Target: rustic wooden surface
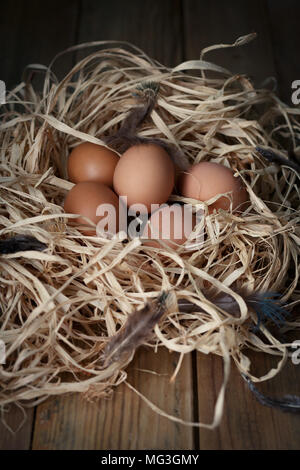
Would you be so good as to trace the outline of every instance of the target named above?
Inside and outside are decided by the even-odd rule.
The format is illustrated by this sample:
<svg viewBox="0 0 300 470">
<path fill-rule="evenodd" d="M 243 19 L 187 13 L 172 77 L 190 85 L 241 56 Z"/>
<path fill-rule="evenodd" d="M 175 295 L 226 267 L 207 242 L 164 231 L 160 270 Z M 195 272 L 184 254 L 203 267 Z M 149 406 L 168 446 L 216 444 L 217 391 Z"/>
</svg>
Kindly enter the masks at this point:
<svg viewBox="0 0 300 470">
<path fill-rule="evenodd" d="M 38 407 L 35 424 L 33 444 L 34 449 L 129 449 L 194 449 L 193 429 L 174 424 L 164 418 L 154 414 L 146 404 L 141 402 L 137 397 L 126 385 L 122 383 L 115 391 L 111 399 L 103 400 L 97 404 L 91 404 L 86 402 L 79 396 L 53 398 Z M 127 381 L 146 396 L 154 400 L 156 405 L 171 414 L 192 421 L 194 417 L 193 388 L 193 381 L 191 363 L 191 357 L 186 357 L 178 378 L 174 384 L 170 384 L 169 380 L 177 365 L 177 354 L 171 354 L 166 350 L 162 350 L 157 354 L 151 351 L 141 349 L 130 366 Z"/>
<path fill-rule="evenodd" d="M 125 2 L 121 0 L 102 2 L 94 0 L 55 0 L 45 3 L 35 0 L 12 0 L 1 5 L 0 26 L 0 78 L 11 88 L 20 81 L 25 65 L 35 63 L 47 64 L 59 51 L 78 43 L 97 40 L 125 40 L 133 43 L 164 64 L 172 66 L 182 61 L 199 57 L 202 48 L 217 43 L 232 43 L 239 36 L 256 30 L 258 39 L 245 47 L 212 52 L 206 57 L 233 71 L 248 74 L 258 87 L 267 76 L 276 79 L 280 97 L 290 103 L 292 81 L 300 78 L 300 71 L 298 66 L 300 5 L 299 0 L 227 0 L 197 0 L 149 0 Z M 111 399 L 95 404 L 84 401 L 78 396 L 53 397 L 33 410 L 29 410 L 27 421 L 20 431 L 12 436 L 0 422 L 0 449 L 250 449 L 300 449 L 300 416 L 287 414 L 261 406 L 249 391 L 233 364 L 227 390 L 223 419 L 219 429 L 212 431 L 187 427 L 172 422 L 153 413 L 125 384 L 116 389 Z M 161 349 L 156 355 L 153 351 L 140 349 L 134 361 L 128 369 L 128 381 L 158 406 L 172 415 L 191 421 L 196 420 L 211 422 L 215 400 L 222 380 L 222 358 L 200 355 L 187 356 L 175 384 L 170 384 L 169 380 L 177 364 L 178 356 Z M 289 363 L 281 375 L 259 386 L 260 390 L 270 395 L 279 396 L 288 393 L 300 394 L 299 368 Z M 82 54 L 67 54 L 57 62 L 57 71 L 62 76 Z M 251 353 L 258 372 L 262 374 L 273 364 L 273 358 Z M 8 424 L 15 430 L 23 418 L 18 408 L 13 407 L 5 415 Z"/>
</svg>

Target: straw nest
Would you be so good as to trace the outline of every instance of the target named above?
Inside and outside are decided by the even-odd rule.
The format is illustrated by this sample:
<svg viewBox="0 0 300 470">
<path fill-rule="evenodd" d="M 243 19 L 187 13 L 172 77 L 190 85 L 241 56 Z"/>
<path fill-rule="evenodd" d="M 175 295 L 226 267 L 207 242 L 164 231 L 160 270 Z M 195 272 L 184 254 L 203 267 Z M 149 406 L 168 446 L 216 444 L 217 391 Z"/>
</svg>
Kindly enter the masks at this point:
<svg viewBox="0 0 300 470">
<path fill-rule="evenodd" d="M 131 314 L 164 291 L 168 292 L 168 313 L 154 329 L 154 334 L 148 345 L 155 347 L 164 346 L 183 355 L 195 350 L 224 357 L 224 381 L 212 427 L 219 422 L 231 357 L 240 371 L 255 381 L 271 378 L 281 369 L 289 354 L 290 343 L 279 340 L 279 329 L 267 321 L 256 330 L 257 316 L 239 292 L 278 292 L 290 313 L 300 299 L 297 288 L 300 232 L 298 173 L 287 165 L 272 164 L 260 156 L 255 149 L 257 145 L 274 149 L 284 156 L 289 145 L 297 156 L 300 131 L 298 108 L 289 108 L 269 89 L 255 89 L 247 77 L 231 73 L 202 59 L 184 63 L 172 69 L 166 68 L 129 44 L 97 43 L 97 51 L 81 60 L 60 83 L 54 75 L 54 65 L 46 69 L 43 90 L 40 94 L 28 80 L 9 93 L 1 117 L 1 199 L 0 234 L 2 239 L 19 234 L 31 235 L 47 245 L 45 252 L 29 251 L 1 256 L 1 338 L 6 347 L 6 363 L 0 367 L 0 404 L 3 409 L 12 402 L 27 406 L 35 405 L 49 396 L 73 392 L 83 392 L 87 398 L 101 397 L 110 393 L 114 386 L 126 380 L 125 368 L 132 359 L 134 352 L 105 367 L 100 364 L 101 353 L 110 338 L 124 325 Z M 71 149 L 83 140 L 103 145 L 104 138 L 116 132 L 135 103 L 133 93 L 146 79 L 160 84 L 160 91 L 155 108 L 140 130 L 139 136 L 161 139 L 181 150 L 191 163 L 210 160 L 232 168 L 244 179 L 249 195 L 250 205 L 241 215 L 221 210 L 210 215 L 207 209 L 210 202 L 188 201 L 206 211 L 200 228 L 206 233 L 203 245 L 176 251 L 163 246 L 159 249 L 144 246 L 139 239 L 128 239 L 125 233 L 112 240 L 85 236 L 67 222 L 73 216 L 65 214 L 62 206 L 65 195 L 72 185 L 67 179 L 66 162 Z M 278 366 L 263 377 L 252 377 L 246 347 L 278 356 Z M 228 295 L 238 308 L 235 313 L 217 306 L 211 300 L 217 292 Z M 284 332 L 300 328 L 295 315 L 291 312 L 284 326 Z M 180 310 L 178 301 L 196 307 Z M 175 194 L 171 200 L 181 200 Z"/>
</svg>

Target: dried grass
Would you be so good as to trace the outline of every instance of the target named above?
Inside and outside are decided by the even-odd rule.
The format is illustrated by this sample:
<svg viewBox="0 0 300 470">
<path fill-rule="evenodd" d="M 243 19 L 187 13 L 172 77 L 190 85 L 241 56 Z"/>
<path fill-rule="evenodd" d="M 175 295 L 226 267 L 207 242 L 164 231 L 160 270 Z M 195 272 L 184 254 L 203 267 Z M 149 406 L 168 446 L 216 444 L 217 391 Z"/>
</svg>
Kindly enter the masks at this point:
<svg viewBox="0 0 300 470">
<path fill-rule="evenodd" d="M 290 308 L 299 302 L 298 276 L 300 231 L 298 174 L 294 169 L 268 164 L 255 150 L 256 145 L 273 148 L 286 155 L 285 147 L 289 141 L 297 155 L 300 132 L 299 109 L 284 105 L 274 93 L 266 89 L 256 90 L 246 76 L 232 74 L 202 59 L 168 69 L 129 44 L 101 43 L 90 44 L 98 50 L 82 59 L 60 83 L 55 79 L 53 63 L 46 71 L 43 92 L 39 95 L 30 82 L 22 83 L 9 94 L 1 126 L 0 237 L 31 234 L 49 247 L 45 252 L 25 252 L 1 257 L 1 297 L 0 338 L 6 343 L 7 361 L 0 369 L 0 404 L 2 408 L 14 402 L 31 407 L 49 396 L 81 391 L 88 399 L 109 394 L 113 387 L 126 380 L 125 368 L 133 357 L 101 369 L 99 358 L 109 338 L 124 324 L 131 313 L 164 290 L 170 292 L 168 316 L 155 328 L 155 336 L 150 343 L 153 347 L 164 346 L 183 355 L 195 350 L 224 357 L 224 382 L 218 399 L 212 424 L 184 423 L 215 428 L 221 419 L 225 388 L 229 375 L 229 366 L 231 357 L 240 371 L 255 381 L 270 379 L 281 369 L 288 356 L 290 343 L 282 343 L 266 324 L 258 332 L 252 329 L 257 318 L 237 292 L 241 287 L 253 291 L 277 291 Z M 109 240 L 84 236 L 67 222 L 73 216 L 64 214 L 62 202 L 72 184 L 66 180 L 66 162 L 70 151 L 80 140 L 103 144 L 104 138 L 117 130 L 134 103 L 132 92 L 145 80 L 160 82 L 160 91 L 156 107 L 140 132 L 141 136 L 163 139 L 181 149 L 191 162 L 213 160 L 235 169 L 246 183 L 251 203 L 242 215 L 222 211 L 209 215 L 205 203 L 188 201 L 205 210 L 204 226 L 206 237 L 203 246 L 177 251 L 164 247 L 160 249 L 146 247 L 137 239 L 127 241 L 125 233 L 119 239 Z M 278 366 L 263 377 L 252 377 L 251 364 L 245 353 L 247 347 L 278 356 Z M 227 292 L 239 305 L 239 315 L 233 315 L 216 307 L 208 298 L 215 291 Z M 178 300 L 195 303 L 203 312 L 179 312 Z M 299 330 L 300 323 L 293 313 L 284 330 Z M 208 78 L 207 71 L 212 71 L 215 76 Z M 166 414 L 152 405 L 157 412 Z M 87 47 L 83 45 L 71 50 Z"/>
</svg>

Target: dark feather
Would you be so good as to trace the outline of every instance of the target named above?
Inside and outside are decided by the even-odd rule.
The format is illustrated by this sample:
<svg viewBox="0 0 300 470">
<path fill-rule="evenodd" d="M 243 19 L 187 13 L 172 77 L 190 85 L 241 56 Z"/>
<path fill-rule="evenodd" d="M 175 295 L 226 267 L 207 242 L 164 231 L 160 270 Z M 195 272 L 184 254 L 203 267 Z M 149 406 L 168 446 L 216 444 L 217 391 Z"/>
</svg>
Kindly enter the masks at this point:
<svg viewBox="0 0 300 470">
<path fill-rule="evenodd" d="M 278 326 L 284 324 L 286 316 L 290 314 L 283 306 L 278 293 L 268 292 L 259 292 L 249 293 L 244 290 L 237 290 L 237 292 L 244 300 L 248 307 L 254 310 L 257 315 L 257 324 L 254 329 L 259 329 L 261 324 L 265 324 L 268 319 Z M 238 304 L 234 298 L 228 294 L 218 294 L 220 295 L 210 296 L 206 295 L 207 299 L 216 306 L 229 313 L 233 316 L 237 316 L 239 313 L 239 308 Z M 201 311 L 201 309 L 193 303 L 182 300 L 178 300 L 179 311 L 189 313 L 193 311 Z"/>
<path fill-rule="evenodd" d="M 47 247 L 47 245 L 39 241 L 33 236 L 17 235 L 17 236 L 4 240 L 0 240 L 0 254 L 12 254 L 23 251 L 32 251 L 30 250 L 39 251 L 44 251 Z"/>
<path fill-rule="evenodd" d="M 151 99 L 147 99 L 145 102 L 138 106 L 133 108 L 129 113 L 123 122 L 121 127 L 119 131 L 119 135 L 132 135 L 130 136 L 136 135 L 139 127 L 151 113 L 154 107 L 155 103 L 155 95 Z"/>
<path fill-rule="evenodd" d="M 280 299 L 280 294 L 272 292 L 261 292 L 255 293 L 255 292 L 245 296 L 245 300 L 248 306 L 253 308 L 257 315 L 258 322 L 255 328 L 259 329 L 260 325 L 265 323 L 268 319 L 278 326 L 278 327 L 284 324 L 289 313 L 284 307 Z"/>
<path fill-rule="evenodd" d="M 146 342 L 151 336 L 154 327 L 160 320 L 166 311 L 166 301 L 168 294 L 163 291 L 158 298 L 146 304 L 141 310 L 137 310 L 131 314 L 127 321 L 117 334 L 111 338 L 105 348 L 102 359 L 105 367 L 119 360 L 125 355 L 129 354 L 135 351 L 137 347 Z"/>
<path fill-rule="evenodd" d="M 156 95 L 158 94 L 160 87 L 158 83 L 153 81 L 148 81 L 140 84 L 136 86 L 136 92 L 132 95 L 139 97 L 141 92 L 142 94 L 146 93 L 153 93 Z"/>
<path fill-rule="evenodd" d="M 276 163 L 275 164 L 287 166 L 291 168 L 297 170 L 295 171 L 300 172 L 300 165 L 299 165 L 293 161 L 282 156 L 274 152 L 273 150 L 262 148 L 258 146 L 254 149 L 262 156 L 267 160 L 272 163 Z"/>
<path fill-rule="evenodd" d="M 243 377 L 252 393 L 254 394 L 256 398 L 262 405 L 267 406 L 278 409 L 284 412 L 296 413 L 300 413 L 300 397 L 292 395 L 287 395 L 281 398 L 274 398 L 264 395 L 260 392 L 258 390 L 248 376 L 242 374 Z"/>
<path fill-rule="evenodd" d="M 136 97 L 140 104 L 132 109 L 125 118 L 119 130 L 114 134 L 104 138 L 105 143 L 122 154 L 132 146 L 140 144 L 153 144 L 158 145 L 164 148 L 177 166 L 183 170 L 187 169 L 189 165 L 188 160 L 182 152 L 174 146 L 158 138 L 146 138 L 138 136 L 138 132 L 139 128 L 150 115 L 154 108 L 159 90 L 159 84 L 155 82 L 144 82 L 136 88 L 136 92 L 132 95 Z"/>
<path fill-rule="evenodd" d="M 140 103 L 140 104 L 132 109 L 125 118 L 119 130 L 113 135 L 105 138 L 105 143 L 122 153 L 124 152 L 131 146 L 142 142 L 137 135 L 138 129 L 151 113 L 156 103 L 156 100 L 159 89 L 159 84 L 152 82 L 145 82 L 137 87 L 136 92 L 134 95 Z"/>
</svg>

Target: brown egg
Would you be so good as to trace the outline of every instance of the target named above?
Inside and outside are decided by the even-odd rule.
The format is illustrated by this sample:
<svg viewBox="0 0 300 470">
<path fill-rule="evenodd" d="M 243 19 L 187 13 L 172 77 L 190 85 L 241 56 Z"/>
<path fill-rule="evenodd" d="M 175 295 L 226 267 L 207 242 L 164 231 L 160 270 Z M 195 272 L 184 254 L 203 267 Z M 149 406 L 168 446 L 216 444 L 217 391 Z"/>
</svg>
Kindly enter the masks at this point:
<svg viewBox="0 0 300 470">
<path fill-rule="evenodd" d="M 206 201 L 219 194 L 227 193 L 232 200 L 232 204 L 233 210 L 243 210 L 243 205 L 248 199 L 248 194 L 242 181 L 239 177 L 235 177 L 232 170 L 220 164 L 212 162 L 200 162 L 192 167 L 180 177 L 180 183 L 179 185 L 182 196 L 202 201 Z M 220 208 L 226 210 L 230 210 L 230 202 L 229 198 L 224 196 L 218 199 L 216 202 L 209 206 L 209 212 Z"/>
<path fill-rule="evenodd" d="M 166 202 L 171 194 L 174 186 L 174 178 L 175 174 L 174 165 L 169 155 L 162 147 L 152 144 L 139 144 L 131 147 L 124 153 L 116 167 L 113 181 L 115 192 L 121 196 L 127 196 L 127 206 L 135 204 L 142 204 L 146 207 L 140 213 L 146 213 L 151 211 L 151 204 L 161 204 Z"/>
<path fill-rule="evenodd" d="M 102 219 L 102 224 L 106 218 L 108 222 L 108 229 L 111 229 L 111 233 L 114 234 L 118 232 L 119 202 L 118 196 L 107 186 L 101 183 L 91 182 L 82 182 L 75 185 L 68 193 L 64 202 L 64 209 L 66 213 L 77 214 L 88 218 L 97 225 Z M 92 225 L 81 217 L 74 219 L 70 219 L 70 224 L 81 225 Z M 98 207 L 104 204 L 110 204 L 110 213 L 104 211 L 104 206 L 102 206 L 103 210 L 102 215 L 96 215 L 97 209 Z M 96 231 L 94 227 L 90 229 L 80 229 L 86 235 L 96 235 Z"/>
<path fill-rule="evenodd" d="M 173 248 L 176 248 L 185 242 L 194 228 L 196 223 L 196 216 L 189 211 L 184 211 L 184 207 L 178 204 L 174 204 L 170 206 L 164 206 L 152 214 L 149 221 L 145 227 L 141 239 L 148 239 L 143 242 L 144 245 L 158 248 L 162 246 L 157 240 L 161 240 L 169 246 Z"/>
<path fill-rule="evenodd" d="M 68 176 L 71 181 L 75 183 L 90 181 L 99 182 L 112 187 L 115 168 L 119 160 L 119 155 L 103 146 L 87 142 L 85 142 L 73 149 L 68 160 Z"/>
</svg>

